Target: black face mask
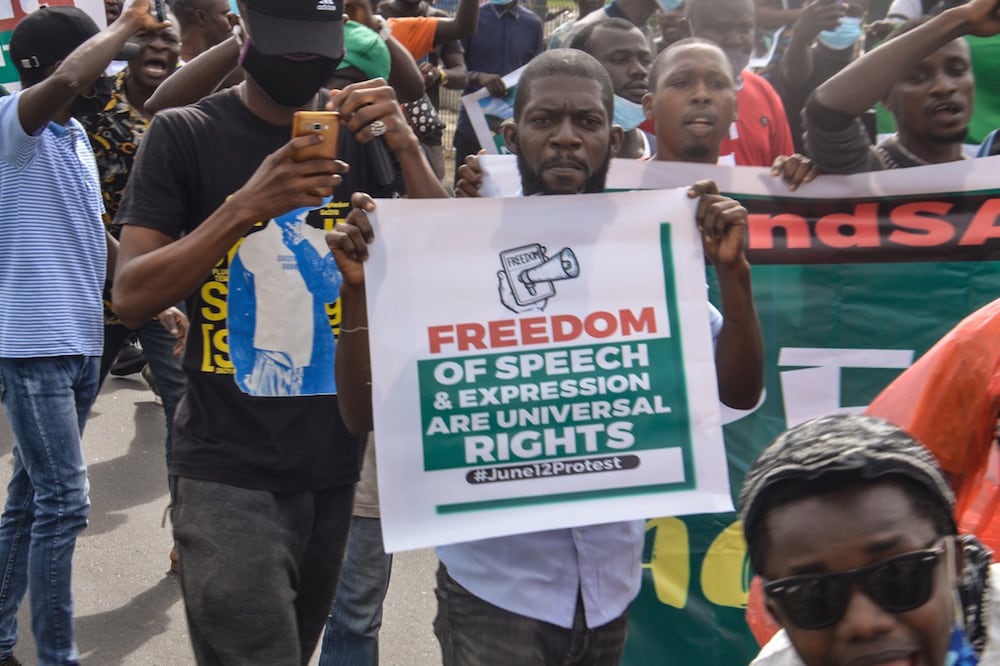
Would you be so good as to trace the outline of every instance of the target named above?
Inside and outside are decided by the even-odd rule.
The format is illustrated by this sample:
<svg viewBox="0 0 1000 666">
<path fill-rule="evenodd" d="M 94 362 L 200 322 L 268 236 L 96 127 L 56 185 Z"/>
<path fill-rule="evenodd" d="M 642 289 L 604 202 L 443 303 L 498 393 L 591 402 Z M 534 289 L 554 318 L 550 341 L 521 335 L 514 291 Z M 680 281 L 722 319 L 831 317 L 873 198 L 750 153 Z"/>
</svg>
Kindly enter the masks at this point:
<svg viewBox="0 0 1000 666">
<path fill-rule="evenodd" d="M 261 53 L 248 38 L 239 62 L 264 93 L 280 105 L 291 108 L 298 108 L 304 105 L 316 94 L 326 81 L 336 70 L 339 61 L 319 56 L 306 60 L 294 60 L 281 56 L 271 56 Z"/>
</svg>

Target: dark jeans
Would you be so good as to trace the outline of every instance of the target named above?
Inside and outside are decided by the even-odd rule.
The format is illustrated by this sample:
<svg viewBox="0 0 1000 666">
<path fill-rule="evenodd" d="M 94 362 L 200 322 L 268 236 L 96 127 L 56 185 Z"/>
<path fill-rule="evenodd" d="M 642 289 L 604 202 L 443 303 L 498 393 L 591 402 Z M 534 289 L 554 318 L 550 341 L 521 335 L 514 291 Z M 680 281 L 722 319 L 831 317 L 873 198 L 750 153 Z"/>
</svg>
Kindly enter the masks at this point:
<svg viewBox="0 0 1000 666">
<path fill-rule="evenodd" d="M 319 638 L 332 603 L 348 533 L 353 505 L 354 485 L 294 493 L 276 493 L 187 478 L 178 477 L 173 515 L 174 536 L 178 548 L 181 583 L 191 639 L 198 664 L 283 665 L 295 666 L 307 664 Z"/>
<path fill-rule="evenodd" d="M 174 338 L 158 320 L 151 320 L 135 331 L 138 337 L 161 397 L 166 421 L 166 456 L 169 464 L 169 459 L 172 441 L 172 425 L 176 409 L 185 389 L 185 377 L 179 358 L 173 357 L 173 349 L 176 343 Z M 121 325 L 105 326 L 104 347 L 100 371 L 100 381 L 103 382 L 127 338 L 132 331 Z"/>
<path fill-rule="evenodd" d="M 392 556 L 384 552 L 380 519 L 353 516 L 346 554 L 334 602 L 327 621 L 318 666 L 379 666 L 378 636 L 382 621 L 382 610 L 390 579 Z"/>
<path fill-rule="evenodd" d="M 604 666 L 617 666 L 621 660 L 627 631 L 628 611 L 605 625 L 591 629 L 586 627 L 582 601 L 578 599 L 573 628 L 569 629 L 503 610 L 475 596 L 452 579 L 442 564 L 438 566 L 436 591 L 439 607 L 434 622 L 434 630 L 441 647 L 444 666 Z"/>
</svg>

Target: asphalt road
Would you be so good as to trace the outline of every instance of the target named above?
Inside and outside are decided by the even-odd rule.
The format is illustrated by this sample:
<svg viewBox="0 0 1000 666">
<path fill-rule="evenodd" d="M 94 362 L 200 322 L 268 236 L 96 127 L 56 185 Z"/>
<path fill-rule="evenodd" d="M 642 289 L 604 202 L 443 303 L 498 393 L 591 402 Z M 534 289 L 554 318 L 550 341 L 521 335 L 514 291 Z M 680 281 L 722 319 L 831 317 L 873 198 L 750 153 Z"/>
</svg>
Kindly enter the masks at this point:
<svg viewBox="0 0 1000 666">
<path fill-rule="evenodd" d="M 184 665 L 193 663 L 178 577 L 168 573 L 168 554 L 172 542 L 169 525 L 161 526 L 168 503 L 163 447 L 164 426 L 162 409 L 137 375 L 126 378 L 110 377 L 97 400 L 85 434 L 84 447 L 89 469 L 92 506 L 90 524 L 77 543 L 74 565 L 74 584 L 77 642 L 85 665 L 116 666 Z M 384 613 L 380 664 L 392 666 L 440 666 L 440 656 L 431 626 L 434 613 L 433 580 L 436 560 L 431 550 L 397 554 Z M 11 471 L 13 438 L 0 411 L 0 487 L 5 488 Z M 36 662 L 26 599 L 20 615 L 21 633 L 15 655 L 27 665 Z"/>
</svg>

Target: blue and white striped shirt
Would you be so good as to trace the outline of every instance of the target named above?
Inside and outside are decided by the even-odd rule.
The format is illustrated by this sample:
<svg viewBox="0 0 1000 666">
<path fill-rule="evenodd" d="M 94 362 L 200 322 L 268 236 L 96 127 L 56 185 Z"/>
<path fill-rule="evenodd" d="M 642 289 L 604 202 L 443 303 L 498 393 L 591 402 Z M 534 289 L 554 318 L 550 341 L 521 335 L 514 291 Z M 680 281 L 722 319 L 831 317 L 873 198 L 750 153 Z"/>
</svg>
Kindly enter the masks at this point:
<svg viewBox="0 0 1000 666">
<path fill-rule="evenodd" d="M 64 126 L 53 123 L 34 135 L 27 134 L 21 125 L 17 110 L 20 93 L 0 98 L 0 357 L 19 358 L 71 355 L 101 355 L 103 344 L 102 290 L 106 271 L 106 240 L 101 216 L 103 207 L 96 164 L 83 127 L 74 119 Z"/>
</svg>

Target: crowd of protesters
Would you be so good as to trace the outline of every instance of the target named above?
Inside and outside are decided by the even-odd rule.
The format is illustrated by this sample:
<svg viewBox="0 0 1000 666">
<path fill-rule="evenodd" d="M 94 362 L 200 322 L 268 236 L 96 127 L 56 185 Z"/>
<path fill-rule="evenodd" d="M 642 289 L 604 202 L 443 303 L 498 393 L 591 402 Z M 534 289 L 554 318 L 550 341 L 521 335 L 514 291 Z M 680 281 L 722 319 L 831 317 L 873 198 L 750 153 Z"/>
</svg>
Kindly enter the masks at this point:
<svg viewBox="0 0 1000 666">
<path fill-rule="evenodd" d="M 454 182 L 446 178 L 441 88 L 506 96 L 510 73 L 521 67 L 511 118 L 495 129 L 517 161 L 522 196 L 603 193 L 612 157 L 766 168 L 796 189 L 820 177 L 965 160 L 973 114 L 1000 116 L 972 99 L 982 85 L 966 36 L 994 39 L 1000 32 L 997 0 L 909 7 L 898 0 L 887 18 L 871 16 L 865 0 L 808 0 L 793 7 L 749 0 L 614 0 L 603 6 L 579 2 L 579 17 L 546 39 L 544 20 L 516 0 L 461 0 L 453 17 L 421 0 L 348 0 L 177 0 L 160 16 L 151 0 L 108 1 L 105 30 L 75 7 L 43 7 L 21 19 L 10 38 L 10 57 L 20 77 L 19 91 L 0 91 L 0 394 L 14 437 L 14 465 L 0 527 L 0 666 L 16 664 L 17 611 L 27 592 L 39 664 L 79 664 L 73 633 L 72 560 L 75 541 L 88 522 L 89 486 L 80 439 L 101 383 L 131 336 L 136 336 L 164 410 L 169 493 L 174 539 L 170 568 L 179 573 L 194 656 L 199 664 L 305 664 L 321 642 L 320 664 L 377 665 L 381 611 L 393 565 L 381 542 L 372 414 L 364 262 L 375 239 L 367 216 L 382 198 L 479 197 L 481 140 L 463 109 L 454 135 Z M 875 417 L 834 417 L 796 426 L 765 451 L 746 477 L 740 503 L 752 566 L 763 576 L 766 606 L 782 629 L 757 658 L 759 664 L 1000 664 L 989 553 L 971 536 L 957 537 L 952 490 L 930 454 L 901 429 Z M 645 521 L 627 521 L 439 546 L 435 629 L 445 666 L 532 664 L 618 665 L 640 580 Z M 707 180 L 689 186 L 705 255 L 719 284 L 719 307 L 708 304 L 720 402 L 741 410 L 756 405 L 763 389 L 764 344 L 752 296 L 746 209 Z M 288 139 L 296 110 L 339 111 L 336 159 L 317 134 Z M 778 41 L 767 64 L 753 72 L 750 61 L 764 38 Z M 894 130 L 879 135 L 875 108 Z M 981 154 L 997 150 L 987 131 Z"/>
</svg>

